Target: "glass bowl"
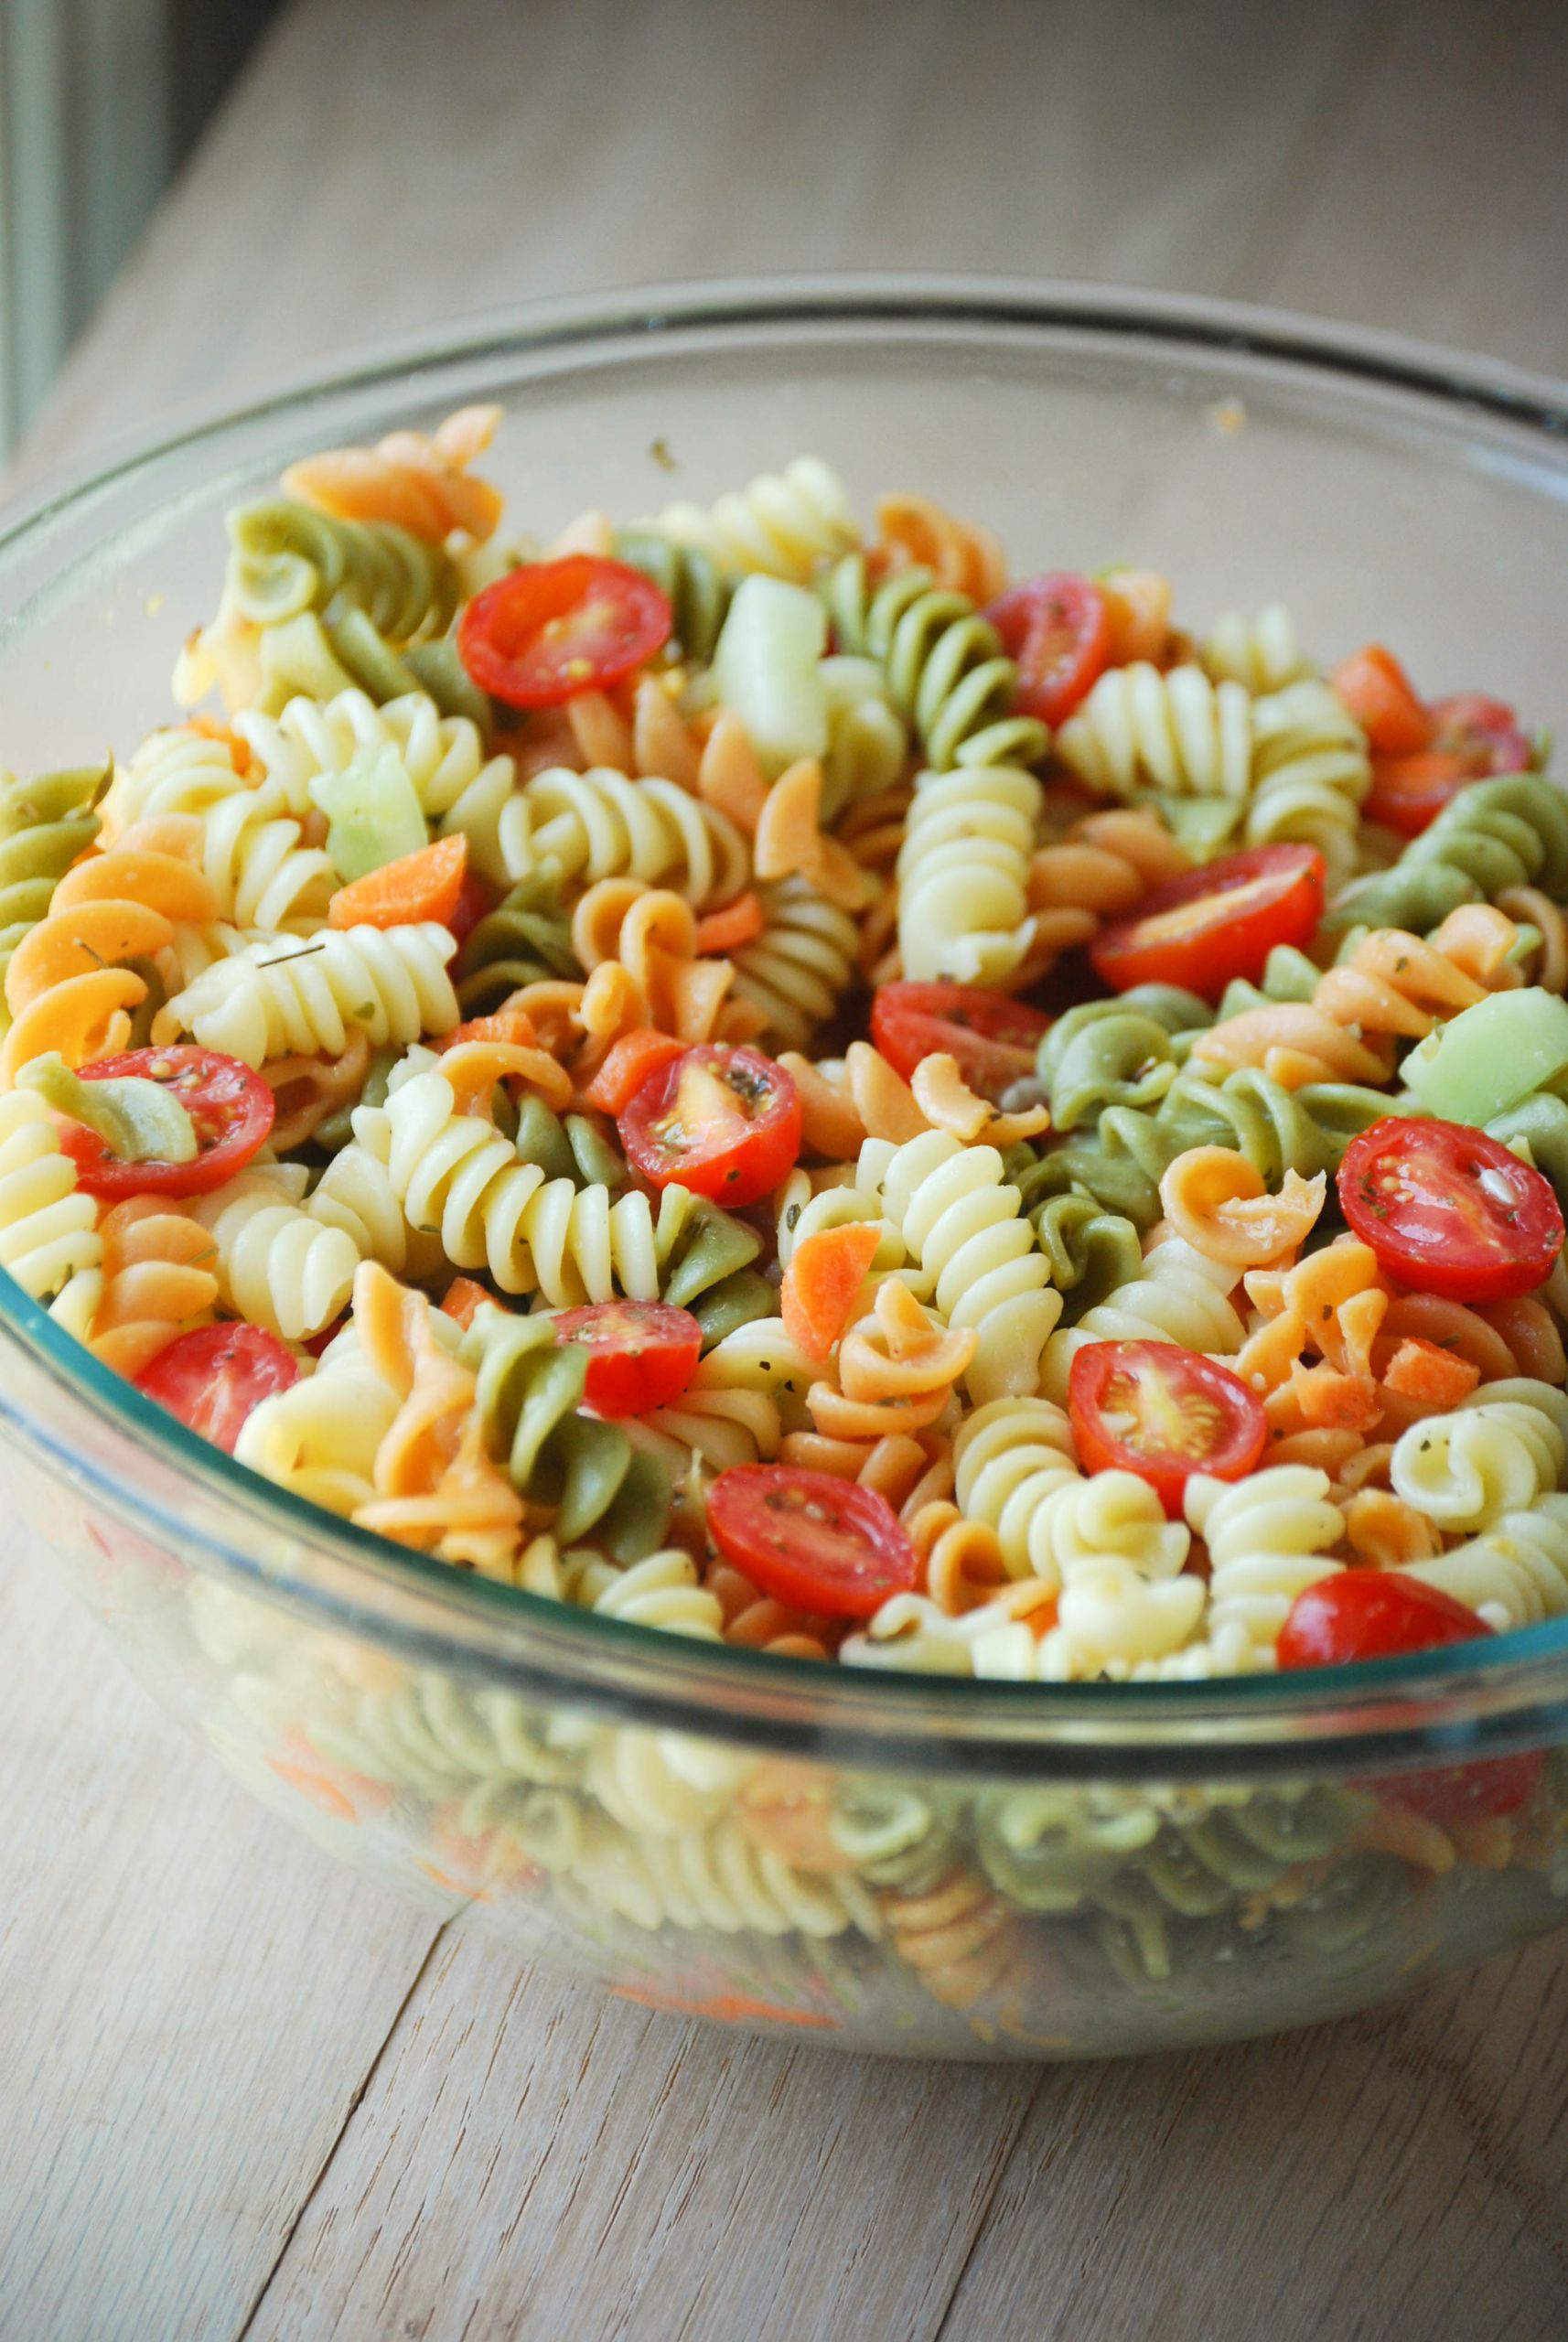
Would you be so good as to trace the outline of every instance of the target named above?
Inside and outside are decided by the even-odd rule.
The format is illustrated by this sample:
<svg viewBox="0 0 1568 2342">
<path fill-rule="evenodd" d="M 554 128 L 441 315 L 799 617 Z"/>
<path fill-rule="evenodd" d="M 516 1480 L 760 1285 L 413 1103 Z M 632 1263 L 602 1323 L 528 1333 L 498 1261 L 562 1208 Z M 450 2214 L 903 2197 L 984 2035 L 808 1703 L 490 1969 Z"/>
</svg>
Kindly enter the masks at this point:
<svg viewBox="0 0 1568 2342">
<path fill-rule="evenodd" d="M 72 1575 L 134 1667 L 247 1788 L 331 1847 L 634 1999 L 736 2025 L 906 2053 L 1042 2058 L 1121 2054 L 1254 2034 L 1351 2010 L 1557 1926 L 1568 1912 L 1568 1619 L 1487 1645 L 1316 1676 L 1153 1688 L 1021 1686 L 865 1674 L 682 1640 L 461 1575 L 302 1506 L 198 1441 L 81 1351 L 0 1273 L 0 1402 L 16 1498 L 39 1546 Z M 1498 692 L 1560 733 L 1568 718 L 1559 595 L 1568 563 L 1568 392 L 1498 368 L 1218 304 L 1004 284 L 843 281 L 703 287 L 531 311 L 383 355 L 157 446 L 38 501 L 0 538 L 0 693 L 5 763 L 22 772 L 84 757 L 170 719 L 166 680 L 180 639 L 216 606 L 226 510 L 312 446 L 360 442 L 482 398 L 508 410 L 492 466 L 518 524 L 549 531 L 589 503 L 629 518 L 678 494 L 704 498 L 808 450 L 834 464 L 864 510 L 881 489 L 921 489 L 1001 531 L 1020 569 L 1142 561 L 1172 572 L 1187 615 L 1288 599 L 1306 641 L 1329 656 L 1387 634 L 1421 676 Z M 1467 1810 L 1465 1767 L 1523 1750 L 1545 1752 L 1529 1803 L 1502 1818 Z"/>
</svg>

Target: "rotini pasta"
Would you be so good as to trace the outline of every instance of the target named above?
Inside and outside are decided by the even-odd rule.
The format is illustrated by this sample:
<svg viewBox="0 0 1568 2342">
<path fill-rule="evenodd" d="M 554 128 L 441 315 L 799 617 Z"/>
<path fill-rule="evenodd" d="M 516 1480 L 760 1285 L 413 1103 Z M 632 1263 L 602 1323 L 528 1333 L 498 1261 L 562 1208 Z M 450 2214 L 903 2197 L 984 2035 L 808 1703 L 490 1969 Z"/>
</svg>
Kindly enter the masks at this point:
<svg viewBox="0 0 1568 2342">
<path fill-rule="evenodd" d="M 240 1462 L 360 1528 L 603 1619 L 784 1658 L 1031 1684 L 1195 1682 L 1288 1664 L 1291 1622 L 1375 1573 L 1418 1578 L 1500 1632 L 1568 1613 L 1568 1284 L 1553 1196 L 1568 1198 L 1568 811 L 1540 769 L 1470 780 L 1404 849 L 1368 811 L 1399 762 L 1352 661 L 1320 671 L 1281 603 L 1188 630 L 1155 570 L 1011 583 L 1000 540 L 918 491 L 883 496 L 866 534 L 831 467 L 805 456 L 728 495 L 621 526 L 600 511 L 510 538 L 479 462 L 499 416 L 476 407 L 435 428 L 311 455 L 232 516 L 220 602 L 179 661 L 180 722 L 150 733 L 123 764 L 0 782 L 0 1266 L 106 1364 L 177 1392 L 182 1344 L 239 1322 L 217 1380 L 237 1385 Z M 1413 1809 L 1374 1827 L 1304 1797 L 1229 1807 L 1050 1789 L 936 1797 L 731 1758 L 678 1735 L 537 1717 L 391 1659 L 361 1680 L 324 1635 L 263 1636 L 206 1602 L 192 1606 L 270 1754 L 356 1808 L 375 1789 L 441 1800 L 434 1875 L 497 1896 L 544 1874 L 585 1926 L 832 1939 L 881 1932 L 924 1992 L 1003 2025 L 1026 1912 L 1077 1915 L 1120 1974 L 1149 1988 L 1186 1944 L 1285 1922 L 1351 1943 L 1376 1916 L 1383 1864 L 1459 1859 Z M 1423 1147 L 1455 1132 L 1468 1205 L 1422 1273 L 1404 1219 Z M 860 1606 L 819 1580 L 796 1513 L 860 1527 L 888 1571 Z M 610 637 L 522 616 L 538 590 L 583 596 Z M 1058 667 L 1026 616 L 1045 588 L 1054 629 L 1082 628 Z M 1427 1096 L 1475 1101 L 1473 1126 L 1415 1111 Z M 1507 1230 L 1477 1270 L 1468 1251 L 1494 1205 Z"/>
</svg>

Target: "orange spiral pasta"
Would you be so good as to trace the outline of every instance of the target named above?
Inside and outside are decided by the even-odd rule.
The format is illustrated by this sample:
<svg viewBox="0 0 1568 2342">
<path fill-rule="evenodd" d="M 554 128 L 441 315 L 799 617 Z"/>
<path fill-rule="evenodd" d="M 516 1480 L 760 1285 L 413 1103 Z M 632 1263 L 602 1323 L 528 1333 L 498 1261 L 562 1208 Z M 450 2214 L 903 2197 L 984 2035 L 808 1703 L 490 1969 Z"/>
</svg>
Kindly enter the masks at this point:
<svg viewBox="0 0 1568 2342">
<path fill-rule="evenodd" d="M 878 1896 L 878 1905 L 891 1946 L 937 2001 L 953 2009 L 966 2009 L 1001 1984 L 1021 1957 L 1017 1918 L 979 1873 L 960 1863 L 936 1886 L 915 1893 L 890 1888 Z"/>
<path fill-rule="evenodd" d="M 1193 1060 L 1228 1072 L 1255 1066 L 1289 1090 L 1317 1080 L 1381 1083 L 1392 1073 L 1392 1043 L 1397 1037 L 1419 1041 L 1441 1020 L 1481 1001 L 1489 992 L 1512 988 L 1522 979 L 1509 959 L 1520 934 L 1512 920 L 1488 905 L 1477 904 L 1454 911 L 1428 942 L 1396 929 L 1372 930 L 1346 961 L 1322 976 L 1310 1003 L 1279 1003 L 1240 1013 L 1200 1034 L 1192 1047 Z"/>
<path fill-rule="evenodd" d="M 1299 1249 L 1317 1219 L 1326 1193 L 1326 1178 L 1321 1172 L 1309 1181 L 1288 1169 L 1279 1194 L 1271 1196 L 1261 1175 L 1248 1158 L 1222 1146 L 1195 1148 L 1176 1157 L 1160 1180 L 1159 1196 L 1170 1230 L 1208 1258 L 1239 1270 L 1257 1269 Z"/>
<path fill-rule="evenodd" d="M 354 1318 L 365 1363 L 400 1395 L 401 1404 L 375 1453 L 372 1499 L 355 1508 L 355 1522 L 412 1545 L 434 1549 L 439 1557 L 494 1575 L 508 1575 L 521 1541 L 523 1499 L 486 1453 L 473 1374 L 438 1348 L 430 1330 L 428 1305 L 372 1262 L 365 1262 L 354 1280 Z"/>
<path fill-rule="evenodd" d="M 1030 863 L 1027 899 L 1036 925 L 1028 962 L 1033 968 L 1090 940 L 1106 920 L 1131 913 L 1148 892 L 1191 869 L 1192 857 L 1152 811 L 1118 809 L 1091 814 L 1075 823 L 1059 842 L 1038 848 Z"/>
<path fill-rule="evenodd" d="M 89 1340 L 95 1356 L 120 1373 L 134 1377 L 179 1335 L 209 1321 L 219 1296 L 216 1248 L 210 1232 L 173 1204 L 166 1204 L 155 1196 L 132 1197 L 105 1211 L 101 1219 L 103 1287 Z"/>
<path fill-rule="evenodd" d="M 408 429 L 386 435 L 372 448 L 341 447 L 299 460 L 283 474 L 284 491 L 339 519 L 394 524 L 431 543 L 441 543 L 459 531 L 476 544 L 490 537 L 499 519 L 503 500 L 493 485 L 470 476 L 467 467 L 489 446 L 503 412 L 497 406 L 473 406 L 452 414 L 430 435 Z"/>
<path fill-rule="evenodd" d="M 199 843 L 200 823 L 186 817 L 167 817 L 124 831 L 111 849 L 88 854 L 55 886 L 48 915 L 16 946 L 5 972 L 5 1000 L 14 1020 L 0 1053 L 0 1087 L 10 1088 L 20 1067 L 53 1049 L 73 1067 L 118 1052 L 127 1045 L 131 1011 L 147 996 L 144 977 L 116 962 L 136 958 L 150 959 L 173 943 L 177 922 L 206 926 L 219 918 L 218 898 L 205 876 L 169 844 L 188 840 Z"/>
<path fill-rule="evenodd" d="M 633 878 L 599 881 L 582 896 L 571 918 L 573 948 L 589 974 L 578 1012 L 585 1029 L 604 1044 L 631 1030 L 650 1026 L 693 1045 L 714 1039 L 748 1039 L 759 1028 L 757 1014 L 728 997 L 736 972 L 728 961 L 697 956 L 697 920 L 691 906 L 672 891 L 651 888 Z"/>
<path fill-rule="evenodd" d="M 993 600 L 1006 586 L 1006 557 L 1001 542 L 990 529 L 960 520 L 933 500 L 918 494 L 906 493 L 881 497 L 877 504 L 878 542 L 871 556 L 872 569 L 886 575 L 914 566 L 929 570 L 936 586 L 961 593 L 982 604 Z"/>
<path fill-rule="evenodd" d="M 949 1331 L 895 1278 L 879 1286 L 873 1314 L 845 1336 L 839 1348 L 836 1384 L 823 1380 L 811 1385 L 807 1402 L 817 1430 L 831 1440 L 873 1442 L 889 1434 L 914 1434 L 933 1426 L 951 1401 L 954 1385 L 972 1360 L 979 1340 L 973 1329 Z"/>
</svg>

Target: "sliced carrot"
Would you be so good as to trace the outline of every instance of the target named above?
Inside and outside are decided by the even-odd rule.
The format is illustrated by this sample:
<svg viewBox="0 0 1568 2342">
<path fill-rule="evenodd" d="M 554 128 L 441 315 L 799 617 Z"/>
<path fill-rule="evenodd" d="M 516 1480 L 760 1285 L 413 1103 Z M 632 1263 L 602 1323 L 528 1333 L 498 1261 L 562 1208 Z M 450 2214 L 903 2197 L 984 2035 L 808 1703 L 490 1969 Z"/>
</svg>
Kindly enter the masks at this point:
<svg viewBox="0 0 1568 2342">
<path fill-rule="evenodd" d="M 696 927 L 696 951 L 699 955 L 725 955 L 753 940 L 763 932 L 765 918 L 761 903 L 755 891 L 747 890 L 725 908 L 700 919 Z"/>
<path fill-rule="evenodd" d="M 825 1362 L 851 1319 L 862 1284 L 880 1241 L 880 1230 L 875 1223 L 855 1222 L 817 1232 L 804 1239 L 795 1251 L 781 1282 L 780 1308 L 786 1332 L 810 1358 Z"/>
<path fill-rule="evenodd" d="M 464 1044 L 485 1043 L 510 1047 L 536 1047 L 539 1040 L 531 1018 L 522 1010 L 503 1006 L 492 1014 L 467 1021 L 434 1040 L 433 1046 L 438 1053 Z"/>
<path fill-rule="evenodd" d="M 1367 734 L 1372 749 L 1382 755 L 1403 756 L 1424 750 L 1431 743 L 1434 721 L 1398 661 L 1383 646 L 1373 644 L 1347 659 L 1334 670 L 1330 678 L 1334 690 Z"/>
<path fill-rule="evenodd" d="M 1421 1337 L 1402 1339 L 1383 1373 L 1384 1385 L 1395 1394 L 1442 1409 L 1456 1406 L 1480 1381 L 1480 1370 L 1476 1364 Z"/>
<path fill-rule="evenodd" d="M 454 1318 L 466 1331 L 470 1326 L 479 1305 L 493 1302 L 494 1296 L 475 1280 L 459 1275 L 450 1285 L 440 1305 L 443 1313 Z"/>
<path fill-rule="evenodd" d="M 1302 1422 L 1308 1427 L 1336 1427 L 1368 1430 L 1376 1423 L 1382 1411 L 1377 1387 L 1369 1378 L 1342 1372 L 1326 1364 L 1307 1369 L 1296 1368 L 1289 1388 L 1296 1402 Z"/>
<path fill-rule="evenodd" d="M 338 929 L 366 924 L 381 929 L 428 921 L 445 925 L 456 911 L 467 870 L 467 839 L 459 832 L 391 863 L 342 887 L 331 897 L 328 911 L 328 925 Z"/>
<path fill-rule="evenodd" d="M 619 1115 L 644 1083 L 663 1065 L 685 1053 L 686 1044 L 654 1028 L 640 1027 L 624 1034 L 614 1043 L 583 1094 L 585 1104 L 613 1115 Z"/>
</svg>

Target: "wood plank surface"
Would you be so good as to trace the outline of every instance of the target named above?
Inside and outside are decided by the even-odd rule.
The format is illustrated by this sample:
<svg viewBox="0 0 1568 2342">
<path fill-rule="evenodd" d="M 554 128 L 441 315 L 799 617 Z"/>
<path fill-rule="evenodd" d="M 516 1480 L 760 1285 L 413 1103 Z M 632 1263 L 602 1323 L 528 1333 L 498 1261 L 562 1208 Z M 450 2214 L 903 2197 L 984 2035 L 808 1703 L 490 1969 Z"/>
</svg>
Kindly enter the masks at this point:
<svg viewBox="0 0 1568 2342">
<path fill-rule="evenodd" d="M 517 1964 L 341 1872 L 225 1784 L 130 1682 L 36 1555 L 0 1590 L 0 1787 L 12 1824 L 0 1851 L 0 2342 L 188 2342 L 188 2337 L 1062 2337 L 1065 2342 L 1308 2342 L 1308 2337 L 1557 2342 L 1568 2329 L 1568 1970 L 1548 1945 L 1392 2012 L 1248 2048 L 1112 2068 L 1029 2070 L 905 2066 L 737 2038 L 643 2014 Z M 459 12 L 410 0 L 295 0 L 161 213 L 21 457 L 19 478 L 199 403 L 256 390 L 353 341 L 523 295 L 701 272 L 883 265 L 1089 275 L 1287 302 L 1564 367 L 1566 13 L 1550 0 L 1339 0 L 1288 10 L 1243 0 L 919 0 L 750 7 L 742 0 L 468 0 Z"/>
</svg>

